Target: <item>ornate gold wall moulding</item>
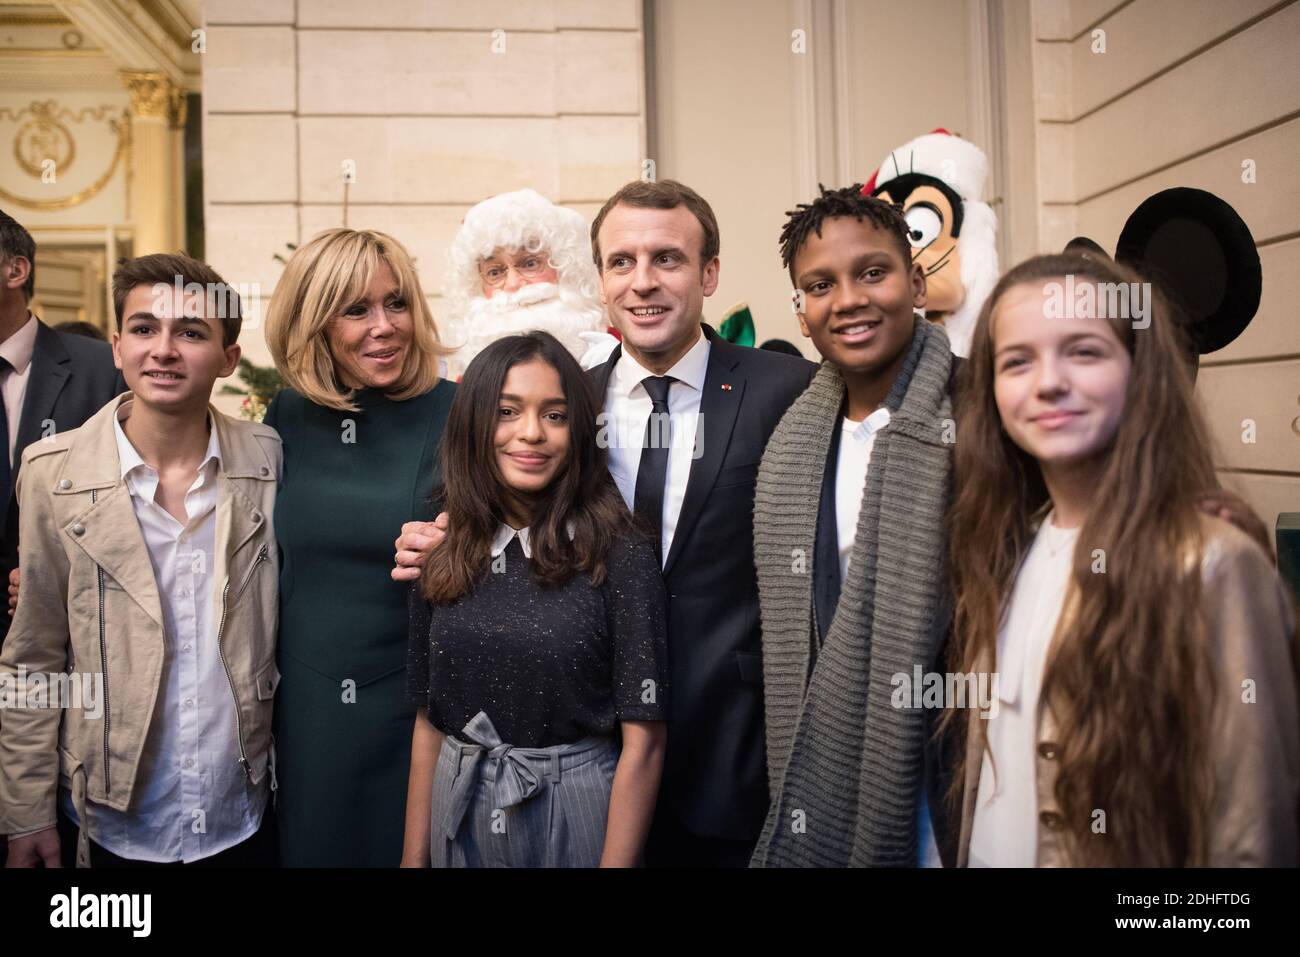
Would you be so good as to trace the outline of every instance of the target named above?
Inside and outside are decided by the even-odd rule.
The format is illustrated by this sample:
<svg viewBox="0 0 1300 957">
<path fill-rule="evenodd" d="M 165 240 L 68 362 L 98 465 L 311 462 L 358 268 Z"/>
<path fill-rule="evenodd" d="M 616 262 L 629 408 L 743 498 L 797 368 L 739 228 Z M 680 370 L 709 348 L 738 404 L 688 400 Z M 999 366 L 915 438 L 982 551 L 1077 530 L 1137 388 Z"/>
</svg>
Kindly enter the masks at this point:
<svg viewBox="0 0 1300 957">
<path fill-rule="evenodd" d="M 113 105 L 102 105 L 94 107 L 84 107 L 74 111 L 68 108 L 54 109 L 58 105 L 54 99 L 42 101 L 35 101 L 27 106 L 15 111 L 7 107 L 0 107 L 0 118 L 16 122 L 28 115 L 44 114 L 78 123 L 84 122 L 88 118 L 98 122 L 106 118 L 119 116 L 120 107 Z"/>
<path fill-rule="evenodd" d="M 137 117 L 160 118 L 168 118 L 171 110 L 172 91 L 174 86 L 164 73 L 157 72 L 122 71 L 121 77 L 130 95 L 132 115 Z"/>
<path fill-rule="evenodd" d="M 14 138 L 14 155 L 21 169 L 39 180 L 43 174 L 43 163 L 48 160 L 54 160 L 56 170 L 65 171 L 71 166 L 76 154 L 75 141 L 67 127 L 55 120 L 39 119 L 29 121 L 20 127 Z"/>
<path fill-rule="evenodd" d="M 34 235 L 49 232 L 76 233 L 84 233 L 88 235 L 95 235 L 102 239 L 105 231 L 111 228 L 115 236 L 119 238 L 124 236 L 130 238 L 133 233 L 133 226 L 124 223 L 110 226 L 103 224 L 73 225 L 56 224 L 48 225 L 33 225 L 28 228 Z"/>
<path fill-rule="evenodd" d="M 41 179 L 44 171 L 43 166 L 46 161 L 53 160 L 58 171 L 65 171 L 71 166 L 76 153 L 75 140 L 70 130 L 59 120 L 65 115 L 71 118 L 69 110 L 58 111 L 54 99 L 34 102 L 16 113 L 0 107 L 0 117 L 18 119 L 28 113 L 32 117 L 20 126 L 14 138 L 14 155 L 19 167 L 34 178 Z"/>
<path fill-rule="evenodd" d="M 72 26 L 71 21 L 61 14 L 55 13 L 24 13 L 6 12 L 0 14 L 0 26 Z"/>
<path fill-rule="evenodd" d="M 96 48 L 92 49 L 80 48 L 76 49 L 58 48 L 33 48 L 29 49 L 7 48 L 3 52 L 5 58 L 57 58 L 64 59 L 83 58 L 87 59 L 102 58 L 108 61 L 108 55 L 101 49 Z"/>
<path fill-rule="evenodd" d="M 0 119 L 18 121 L 29 114 L 33 117 L 19 128 L 14 141 L 14 155 L 21 169 L 38 178 L 42 177 L 42 160 L 54 159 L 58 170 L 66 170 L 75 155 L 75 140 L 66 126 L 58 120 L 67 119 L 80 123 L 88 116 L 99 121 L 106 120 L 116 140 L 116 148 L 107 169 L 89 186 L 69 196 L 53 199 L 34 199 L 15 194 L 0 187 L 0 197 L 30 209 L 54 211 L 75 207 L 100 193 L 112 178 L 125 152 L 129 153 L 131 137 L 129 115 L 112 115 L 118 108 L 107 106 L 83 108 L 76 113 L 66 109 L 58 110 L 55 100 L 37 101 L 17 112 L 0 107 Z"/>
<path fill-rule="evenodd" d="M 184 125 L 187 112 L 187 95 L 184 89 L 170 80 L 164 73 L 123 71 L 121 77 L 131 96 L 131 111 L 133 116 L 166 119 L 172 128 L 179 128 Z"/>
</svg>

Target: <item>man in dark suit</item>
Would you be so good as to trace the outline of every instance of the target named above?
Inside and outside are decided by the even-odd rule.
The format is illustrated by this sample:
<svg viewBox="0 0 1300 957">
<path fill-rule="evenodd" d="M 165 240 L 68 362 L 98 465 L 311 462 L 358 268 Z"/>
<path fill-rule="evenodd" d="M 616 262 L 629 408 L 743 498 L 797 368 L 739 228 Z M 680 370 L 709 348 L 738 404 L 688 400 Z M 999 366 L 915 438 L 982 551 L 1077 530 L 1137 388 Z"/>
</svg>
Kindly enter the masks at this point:
<svg viewBox="0 0 1300 957">
<path fill-rule="evenodd" d="M 3 508 L 4 524 L 0 545 L 0 567 L 7 582 L 18 561 L 18 504 L 13 494 L 23 450 L 34 442 L 81 426 L 87 418 L 126 388 L 113 360 L 109 344 L 55 331 L 31 314 L 28 306 L 34 291 L 35 244 L 27 229 L 0 210 L 0 395 L 0 435 L 7 443 L 0 458 L 0 504 Z M 9 616 L 0 614 L 0 645 L 8 630 Z"/>
<path fill-rule="evenodd" d="M 662 565 L 669 594 L 669 740 L 661 795 L 646 852 L 650 866 L 746 866 L 770 803 L 765 768 L 760 622 L 752 540 L 752 510 L 757 471 L 767 439 L 790 404 L 805 390 L 816 367 L 804 359 L 731 345 L 702 324 L 703 301 L 718 285 L 720 235 L 709 204 L 689 187 L 670 181 L 629 183 L 607 202 L 592 224 L 593 252 L 602 279 L 602 300 L 622 342 L 607 362 L 591 372 L 603 403 L 611 472 L 630 506 L 647 519 L 660 535 Z"/>
</svg>

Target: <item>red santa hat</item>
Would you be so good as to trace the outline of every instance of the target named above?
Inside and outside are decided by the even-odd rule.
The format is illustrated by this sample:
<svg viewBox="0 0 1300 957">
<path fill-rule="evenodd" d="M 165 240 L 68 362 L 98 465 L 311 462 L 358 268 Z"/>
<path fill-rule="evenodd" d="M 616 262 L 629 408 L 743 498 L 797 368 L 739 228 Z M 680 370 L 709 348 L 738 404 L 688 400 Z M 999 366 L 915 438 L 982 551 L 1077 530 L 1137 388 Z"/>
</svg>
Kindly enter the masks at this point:
<svg viewBox="0 0 1300 957">
<path fill-rule="evenodd" d="M 932 176 L 946 183 L 965 201 L 980 201 L 988 173 L 988 160 L 980 148 L 942 128 L 938 128 L 892 151 L 881 163 L 861 191 L 865 195 L 870 195 L 891 180 L 903 175 L 917 173 Z"/>
</svg>

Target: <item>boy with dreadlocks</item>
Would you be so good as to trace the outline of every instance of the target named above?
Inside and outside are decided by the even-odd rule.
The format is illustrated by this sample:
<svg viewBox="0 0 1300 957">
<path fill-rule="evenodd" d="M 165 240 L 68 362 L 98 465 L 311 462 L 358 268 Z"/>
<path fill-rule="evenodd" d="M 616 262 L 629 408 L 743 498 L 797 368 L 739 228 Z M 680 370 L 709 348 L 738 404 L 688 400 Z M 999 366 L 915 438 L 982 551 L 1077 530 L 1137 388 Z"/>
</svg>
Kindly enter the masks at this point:
<svg viewBox="0 0 1300 957">
<path fill-rule="evenodd" d="M 783 261 L 790 271 L 799 325 L 825 359 L 809 387 L 787 412 L 765 447 L 755 497 L 754 539 L 762 618 L 767 752 L 772 805 L 752 862 L 756 866 L 913 866 L 926 860 L 932 841 L 925 797 L 925 744 L 931 713 L 914 705 L 913 694 L 897 695 L 899 674 L 909 683 L 930 671 L 947 629 L 949 599 L 945 561 L 945 514 L 949 492 L 953 427 L 950 387 L 953 358 L 944 329 L 914 315 L 927 304 L 924 273 L 912 260 L 905 221 L 898 207 L 863 195 L 859 185 L 827 191 L 791 212 L 780 238 Z"/>
</svg>

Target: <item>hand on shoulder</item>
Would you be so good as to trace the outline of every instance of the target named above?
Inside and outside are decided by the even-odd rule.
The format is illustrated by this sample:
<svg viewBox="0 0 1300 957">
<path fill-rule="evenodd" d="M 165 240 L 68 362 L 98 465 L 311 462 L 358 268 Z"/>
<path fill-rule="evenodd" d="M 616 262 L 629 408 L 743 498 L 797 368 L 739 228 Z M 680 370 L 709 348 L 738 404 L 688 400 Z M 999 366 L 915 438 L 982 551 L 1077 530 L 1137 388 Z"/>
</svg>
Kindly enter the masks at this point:
<svg viewBox="0 0 1300 957">
<path fill-rule="evenodd" d="M 392 580 L 400 582 L 411 582 L 419 579 L 423 565 L 432 551 L 445 540 L 448 518 L 444 511 L 438 515 L 434 522 L 407 522 L 402 526 L 401 533 L 395 541 L 395 566 L 390 573 Z"/>
</svg>

